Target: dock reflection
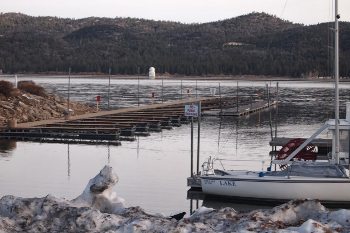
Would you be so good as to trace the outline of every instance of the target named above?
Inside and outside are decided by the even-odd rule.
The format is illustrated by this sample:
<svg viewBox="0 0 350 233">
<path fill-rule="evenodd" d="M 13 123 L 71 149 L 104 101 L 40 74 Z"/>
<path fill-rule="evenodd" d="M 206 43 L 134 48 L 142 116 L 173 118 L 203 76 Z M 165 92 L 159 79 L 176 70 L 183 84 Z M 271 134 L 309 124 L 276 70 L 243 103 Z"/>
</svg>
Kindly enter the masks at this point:
<svg viewBox="0 0 350 233">
<path fill-rule="evenodd" d="M 17 141 L 13 140 L 12 140 L 2 139 L 4 140 L 0 140 L 0 151 L 1 153 L 5 153 L 13 151 L 15 148 L 16 150 L 17 145 Z"/>
</svg>

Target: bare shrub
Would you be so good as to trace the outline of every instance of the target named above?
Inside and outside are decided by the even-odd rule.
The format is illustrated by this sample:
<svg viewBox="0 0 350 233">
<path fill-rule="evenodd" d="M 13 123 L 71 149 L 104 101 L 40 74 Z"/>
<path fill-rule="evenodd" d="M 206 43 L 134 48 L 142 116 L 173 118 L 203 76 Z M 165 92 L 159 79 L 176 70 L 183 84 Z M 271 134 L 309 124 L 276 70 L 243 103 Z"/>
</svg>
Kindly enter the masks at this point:
<svg viewBox="0 0 350 233">
<path fill-rule="evenodd" d="M 47 96 L 46 92 L 44 88 L 36 84 L 32 81 L 21 81 L 19 82 L 18 83 L 18 88 L 23 91 L 34 95 L 46 97 Z"/>
<path fill-rule="evenodd" d="M 9 81 L 0 80 L 0 94 L 4 95 L 6 97 L 10 97 L 15 95 L 15 89 L 12 83 L 8 82 Z"/>
</svg>

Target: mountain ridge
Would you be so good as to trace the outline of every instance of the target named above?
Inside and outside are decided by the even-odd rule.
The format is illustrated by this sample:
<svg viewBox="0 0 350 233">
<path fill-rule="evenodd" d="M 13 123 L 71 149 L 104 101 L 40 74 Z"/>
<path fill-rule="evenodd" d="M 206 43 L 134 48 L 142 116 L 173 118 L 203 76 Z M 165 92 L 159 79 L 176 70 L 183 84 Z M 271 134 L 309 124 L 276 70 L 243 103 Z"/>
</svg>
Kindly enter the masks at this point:
<svg viewBox="0 0 350 233">
<path fill-rule="evenodd" d="M 140 73 L 146 73 L 150 66 L 156 67 L 158 72 L 165 73 L 187 75 L 268 75 L 291 76 L 313 75 L 324 76 L 330 75 L 329 68 L 329 50 L 330 38 L 326 43 L 319 37 L 325 35 L 329 24 L 319 24 L 307 26 L 290 22 L 265 13 L 254 12 L 249 14 L 213 22 L 193 24 L 184 24 L 176 22 L 147 20 L 135 18 L 107 18 L 91 17 L 80 19 L 75 19 L 52 17 L 35 17 L 17 13 L 6 13 L 0 15 L 0 68 L 4 73 L 27 72 L 66 72 L 70 66 L 73 72 L 107 72 L 110 66 L 113 74 L 136 74 L 140 66 Z M 341 55 L 346 61 L 350 56 L 350 23 L 342 22 L 341 27 L 342 33 L 340 38 L 343 51 Z M 350 76 L 350 66 L 344 61 L 341 65 L 341 75 Z"/>
</svg>

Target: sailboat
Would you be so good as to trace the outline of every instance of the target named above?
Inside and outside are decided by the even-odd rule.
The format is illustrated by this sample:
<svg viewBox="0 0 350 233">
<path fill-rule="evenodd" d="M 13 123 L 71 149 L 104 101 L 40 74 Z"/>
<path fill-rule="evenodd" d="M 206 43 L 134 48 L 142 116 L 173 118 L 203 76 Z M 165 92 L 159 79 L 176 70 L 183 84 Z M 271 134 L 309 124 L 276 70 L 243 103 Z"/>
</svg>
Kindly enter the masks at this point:
<svg viewBox="0 0 350 233">
<path fill-rule="evenodd" d="M 265 171 L 233 170 L 222 170 L 214 168 L 214 160 L 210 159 L 203 164 L 203 172 L 199 177 L 203 193 L 213 195 L 230 197 L 236 199 L 255 200 L 278 203 L 288 201 L 294 199 L 316 199 L 326 204 L 350 204 L 350 176 L 349 169 L 350 123 L 350 103 L 347 103 L 346 113 L 346 119 L 339 119 L 339 51 L 339 28 L 338 1 L 335 1 L 335 69 L 335 119 L 329 120 L 309 138 L 304 141 L 297 140 L 289 142 L 294 146 L 286 146 L 281 149 L 278 156 L 272 161 L 270 167 Z M 330 131 L 332 135 L 332 150 L 326 160 L 317 160 L 314 154 L 315 147 L 310 144 L 315 138 L 326 130 Z M 273 167 L 280 167 L 280 169 L 270 169 Z"/>
</svg>

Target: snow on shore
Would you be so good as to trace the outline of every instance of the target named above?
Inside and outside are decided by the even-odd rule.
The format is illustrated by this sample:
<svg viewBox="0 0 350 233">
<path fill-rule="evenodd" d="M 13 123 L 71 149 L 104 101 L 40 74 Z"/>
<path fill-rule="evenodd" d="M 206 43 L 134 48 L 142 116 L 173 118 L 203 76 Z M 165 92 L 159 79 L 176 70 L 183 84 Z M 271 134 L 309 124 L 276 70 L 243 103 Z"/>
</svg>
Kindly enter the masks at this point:
<svg viewBox="0 0 350 233">
<path fill-rule="evenodd" d="M 239 213 L 230 207 L 217 210 L 204 207 L 199 208 L 192 216 L 177 221 L 168 217 L 148 214 L 139 207 L 125 207 L 124 200 L 116 195 L 112 188 L 118 180 L 111 167 L 105 166 L 97 176 L 90 180 L 82 194 L 72 201 L 56 198 L 50 195 L 42 198 L 25 198 L 10 196 L 5 196 L 0 199 L 0 233 L 15 232 L 124 232 L 176 232 L 180 233 L 199 232 L 278 232 L 285 233 L 298 232 L 303 233 L 312 232 L 316 233 L 327 232 L 350 232 L 350 210 L 329 211 L 317 201 L 309 200 L 295 200 L 269 210 L 255 210 L 248 213 Z"/>
</svg>

